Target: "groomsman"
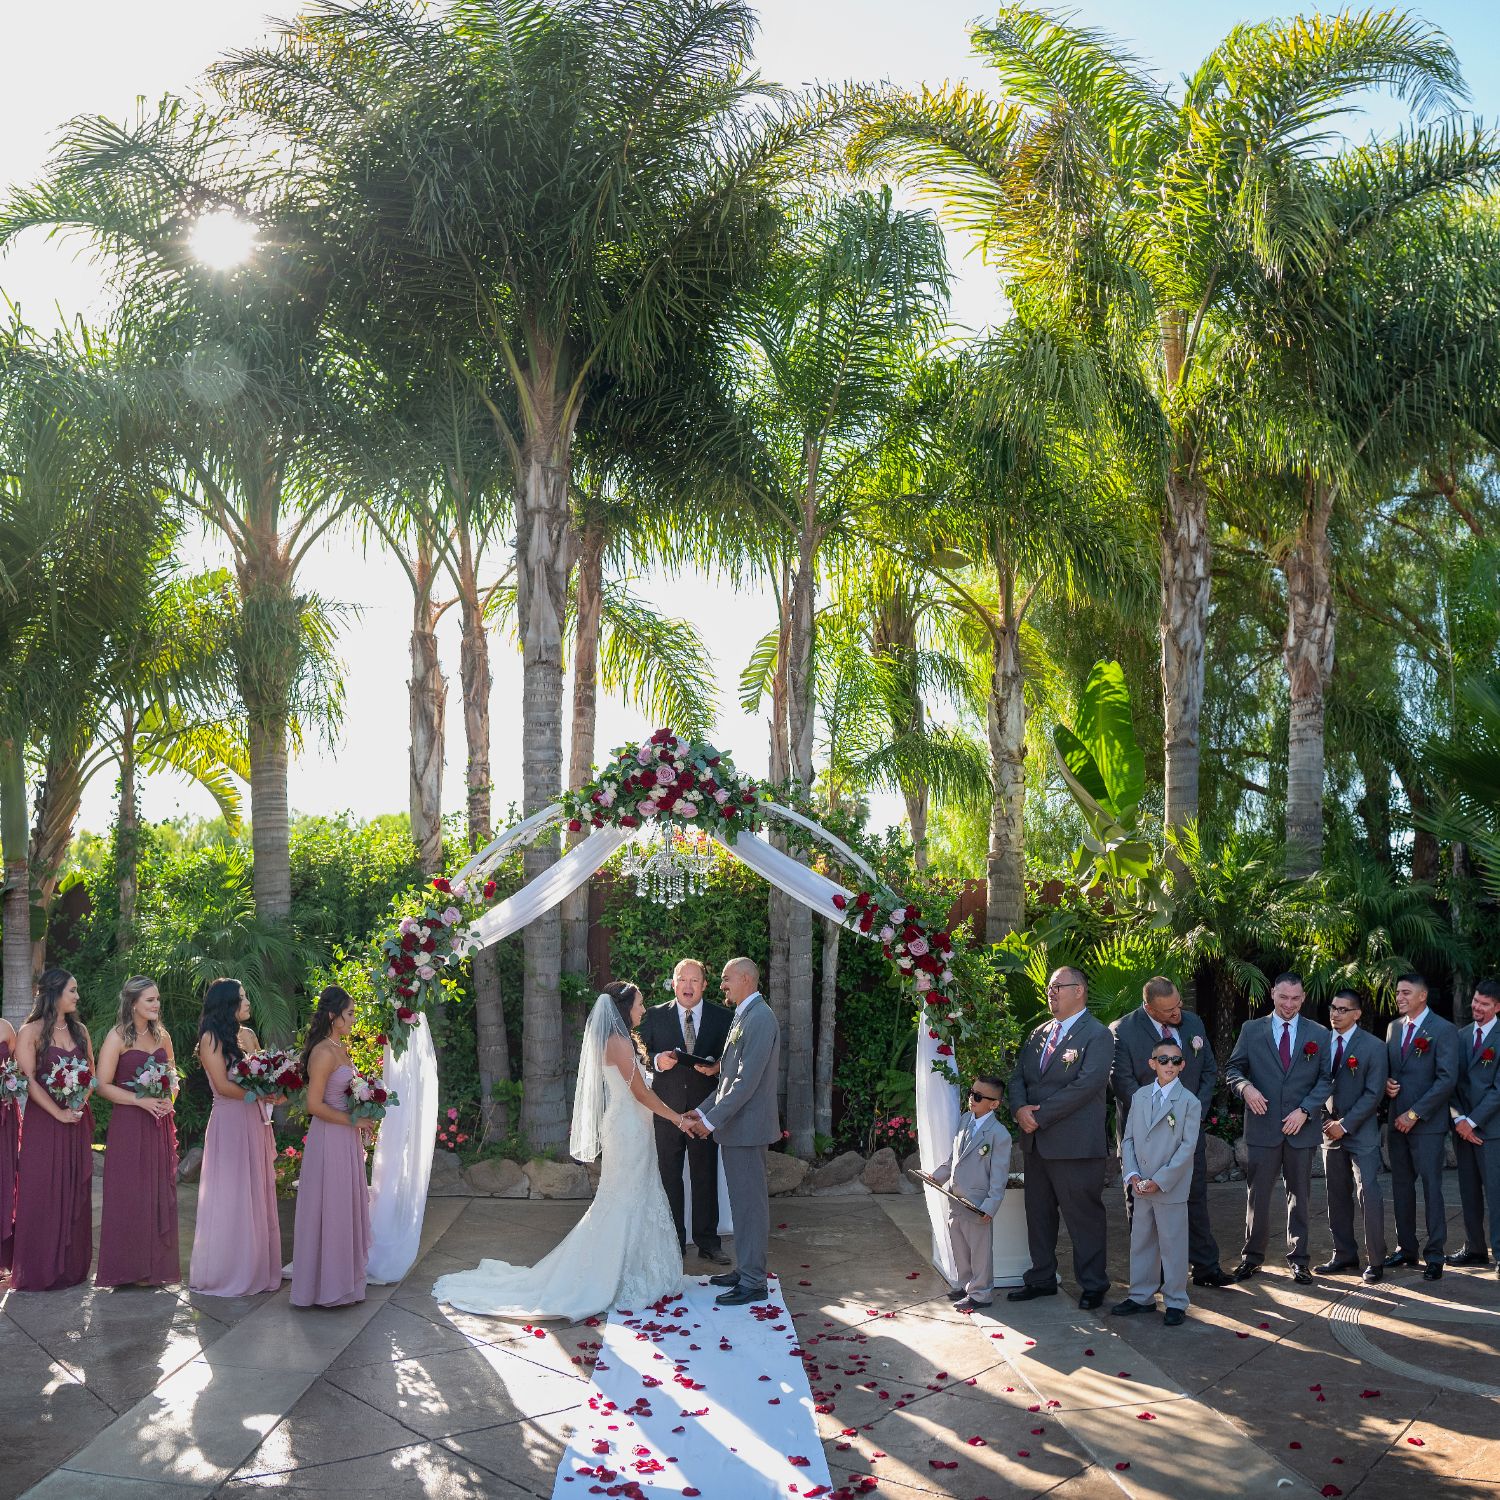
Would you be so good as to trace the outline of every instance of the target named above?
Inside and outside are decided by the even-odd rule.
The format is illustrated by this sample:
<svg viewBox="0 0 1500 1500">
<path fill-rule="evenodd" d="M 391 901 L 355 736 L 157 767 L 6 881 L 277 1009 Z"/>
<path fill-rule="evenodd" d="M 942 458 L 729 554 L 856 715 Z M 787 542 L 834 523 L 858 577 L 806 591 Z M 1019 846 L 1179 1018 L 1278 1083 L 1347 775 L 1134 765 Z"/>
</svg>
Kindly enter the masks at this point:
<svg viewBox="0 0 1500 1500">
<path fill-rule="evenodd" d="M 1486 978 L 1475 987 L 1471 1003 L 1472 1024 L 1460 1031 L 1458 1076 L 1451 1109 L 1465 1234 L 1464 1250 L 1446 1258 L 1449 1265 L 1472 1266 L 1487 1265 L 1491 1245 L 1500 1264 L 1500 1080 L 1497 1057 L 1500 1053 L 1500 1027 L 1495 1019 L 1500 1006 L 1500 978 Z M 1486 1236 L 1486 1209 L 1489 1232 Z"/>
<path fill-rule="evenodd" d="M 1036 1028 L 1023 1046 L 1008 1086 L 1010 1110 L 1020 1132 L 1031 1265 L 1021 1287 L 1008 1293 L 1008 1300 L 1021 1301 L 1056 1294 L 1059 1217 L 1066 1223 L 1072 1243 L 1074 1271 L 1082 1291 L 1079 1306 L 1087 1311 L 1101 1306 L 1109 1284 L 1106 1257 L 1106 1215 L 1103 1199 L 1107 1158 L 1106 1097 L 1113 1054 L 1113 1035 L 1087 1010 L 1087 982 L 1081 970 L 1065 966 L 1052 974 L 1046 991 L 1052 1021 Z"/>
<path fill-rule="evenodd" d="M 1391 1103 L 1388 1142 L 1397 1249 L 1386 1257 L 1386 1267 L 1417 1265 L 1416 1184 L 1422 1183 L 1427 1235 L 1423 1255 L 1425 1280 L 1437 1280 L 1443 1275 L 1446 1217 L 1442 1186 L 1446 1137 L 1449 1125 L 1449 1101 L 1457 1082 L 1460 1049 L 1455 1026 L 1429 1011 L 1427 982 L 1421 974 L 1409 973 L 1399 979 L 1396 991 L 1398 1018 L 1388 1027 L 1387 1047 L 1390 1076 L 1385 1089 Z"/>
<path fill-rule="evenodd" d="M 1313 1152 L 1321 1138 L 1319 1122 L 1331 1089 L 1330 1032 L 1300 1014 L 1306 996 L 1301 975 L 1290 972 L 1279 975 L 1272 987 L 1273 1014 L 1246 1021 L 1226 1069 L 1226 1084 L 1244 1101 L 1248 1164 L 1246 1237 L 1241 1261 L 1233 1274 L 1240 1281 L 1260 1272 L 1269 1241 L 1272 1195 L 1278 1178 L 1284 1183 L 1287 1203 L 1288 1259 L 1296 1283 L 1311 1284 L 1308 1213 Z"/>
<path fill-rule="evenodd" d="M 1116 1103 L 1117 1141 L 1124 1143 L 1131 1102 L 1138 1089 L 1156 1086 L 1150 1056 L 1162 1040 L 1179 1047 L 1185 1061 L 1177 1084 L 1198 1099 L 1203 1127 L 1209 1119 L 1219 1071 L 1206 1030 L 1197 1014 L 1184 1010 L 1180 994 L 1171 980 L 1157 975 L 1143 985 L 1143 1005 L 1109 1025 L 1115 1040 L 1110 1084 Z M 1232 1285 L 1234 1279 L 1221 1269 L 1219 1249 L 1209 1221 L 1205 1127 L 1197 1133 L 1187 1205 L 1188 1252 L 1193 1284 L 1217 1288 Z M 1125 1192 L 1128 1221 L 1134 1216 L 1135 1196 L 1127 1187 Z"/>
<path fill-rule="evenodd" d="M 1387 1051 L 1379 1038 L 1361 1028 L 1362 1000 L 1353 990 L 1344 989 L 1335 994 L 1329 1006 L 1334 1045 L 1331 1062 L 1332 1091 L 1323 1110 L 1322 1129 L 1329 1225 L 1333 1244 L 1330 1260 L 1314 1268 L 1318 1275 L 1335 1275 L 1361 1267 L 1354 1231 L 1356 1202 L 1360 1212 L 1364 1250 L 1363 1282 L 1373 1284 L 1382 1280 L 1385 1251 L 1383 1199 L 1378 1178 L 1381 1163 L 1378 1112 L 1384 1098 L 1388 1071 Z"/>
<path fill-rule="evenodd" d="M 642 1043 L 652 1060 L 654 1092 L 680 1114 L 690 1113 L 715 1093 L 718 1068 L 685 1064 L 675 1055 L 678 1049 L 717 1060 L 724 1050 L 732 1014 L 722 1006 L 704 1002 L 706 972 L 697 958 L 680 959 L 673 971 L 674 1000 L 647 1010 L 639 1029 Z M 722 1251 L 718 1222 L 718 1146 L 714 1139 L 691 1137 L 670 1121 L 654 1116 L 658 1165 L 682 1250 L 686 1247 L 684 1153 L 692 1185 L 692 1237 L 702 1259 L 726 1266 L 730 1258 Z"/>
</svg>

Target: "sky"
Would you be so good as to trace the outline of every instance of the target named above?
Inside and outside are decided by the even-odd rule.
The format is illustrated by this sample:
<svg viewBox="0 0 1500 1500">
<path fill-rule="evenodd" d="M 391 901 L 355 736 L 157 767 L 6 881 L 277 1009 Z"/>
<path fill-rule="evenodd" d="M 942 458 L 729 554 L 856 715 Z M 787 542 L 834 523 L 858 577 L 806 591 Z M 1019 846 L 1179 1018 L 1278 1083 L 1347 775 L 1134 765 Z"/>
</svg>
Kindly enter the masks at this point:
<svg viewBox="0 0 1500 1500">
<path fill-rule="evenodd" d="M 59 0 L 37 6 L 6 5 L 7 85 L 0 93 L 0 186 L 30 181 L 41 171 L 57 127 L 78 112 L 128 118 L 139 99 L 189 91 L 217 56 L 265 36 L 268 16 L 288 15 L 295 5 L 267 0 Z M 406 808 L 409 589 L 398 566 L 343 535 L 309 556 L 302 585 L 351 608 L 339 650 L 345 667 L 346 713 L 342 732 L 331 745 L 311 745 L 290 771 L 293 810 L 370 816 Z M 986 71 L 970 57 L 965 27 L 985 12 L 975 0 L 762 0 L 758 61 L 765 76 L 789 84 L 854 79 L 933 84 L 960 79 L 982 86 Z M 714 579 L 641 577 L 634 586 L 663 612 L 692 621 L 705 641 L 722 684 L 716 741 L 748 772 L 765 774 L 767 733 L 763 719 L 740 712 L 734 684 L 754 644 L 775 621 L 772 601 L 754 591 L 732 596 Z M 1169 81 L 1185 73 L 1235 24 L 1293 11 L 1291 3 L 1249 7 L 1220 0 L 1073 0 L 1078 18 L 1128 41 L 1139 58 Z M 70 245 L 24 236 L 0 262 L 0 288 L 39 326 L 100 307 L 97 278 Z M 1499 0 L 1430 0 L 1417 11 L 1449 33 L 1459 52 L 1477 113 L 1500 119 Z M 515 643 L 501 635 L 492 639 L 494 768 L 497 814 L 520 795 L 520 661 Z M 440 642 L 450 685 L 444 805 L 450 812 L 463 807 L 463 756 L 456 610 L 445 617 Z M 955 318 L 973 328 L 1001 316 L 994 275 L 956 245 Z M 213 814 L 208 794 L 169 775 L 148 779 L 140 795 L 148 819 Z M 599 751 L 653 728 L 619 701 L 601 702 Z M 113 820 L 113 779 L 100 777 L 85 796 L 80 827 L 100 832 Z M 1392 127 L 1400 108 L 1377 97 L 1350 134 Z M 898 819 L 895 799 L 880 798 L 871 809 L 877 824 Z M 205 543 L 204 567 L 228 560 Z"/>
</svg>

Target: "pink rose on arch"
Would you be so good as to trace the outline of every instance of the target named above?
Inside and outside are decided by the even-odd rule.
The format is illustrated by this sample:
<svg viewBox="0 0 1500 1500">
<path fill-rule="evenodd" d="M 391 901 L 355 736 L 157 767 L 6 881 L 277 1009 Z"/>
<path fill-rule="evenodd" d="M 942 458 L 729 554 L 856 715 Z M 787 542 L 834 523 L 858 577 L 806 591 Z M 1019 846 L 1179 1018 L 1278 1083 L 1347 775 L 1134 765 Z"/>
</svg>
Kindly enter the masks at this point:
<svg viewBox="0 0 1500 1500">
<path fill-rule="evenodd" d="M 616 799 L 616 792 L 613 785 L 606 785 L 599 794 L 599 801 L 602 806 L 607 807 L 612 806 Z"/>
<path fill-rule="evenodd" d="M 908 950 L 914 957 L 921 957 L 928 953 L 930 947 L 925 939 L 919 936 L 909 941 Z"/>
<path fill-rule="evenodd" d="M 723 806 L 729 799 L 729 793 L 723 789 L 719 789 L 714 794 L 714 800 L 718 805 Z"/>
<path fill-rule="evenodd" d="M 920 993 L 926 993 L 931 989 L 932 981 L 928 975 L 922 972 L 919 972 L 914 975 L 914 982 L 916 990 Z"/>
<path fill-rule="evenodd" d="M 655 775 L 656 782 L 660 786 L 669 786 L 674 784 L 676 780 L 675 774 L 669 766 L 662 765 L 657 768 Z"/>
<path fill-rule="evenodd" d="M 417 929 L 419 923 L 412 917 L 408 916 L 402 918 L 399 924 L 398 930 L 403 934 L 414 933 Z"/>
<path fill-rule="evenodd" d="M 884 944 L 889 944 L 895 936 L 894 930 L 891 926 L 887 925 L 880 929 L 879 936 L 879 940 Z"/>
<path fill-rule="evenodd" d="M 690 819 L 696 817 L 699 810 L 697 805 L 685 799 L 679 799 L 672 810 L 677 816 Z"/>
<path fill-rule="evenodd" d="M 434 979 L 436 974 L 436 970 L 429 966 L 423 965 L 418 970 L 419 977 L 425 981 L 430 981 Z"/>
<path fill-rule="evenodd" d="M 650 748 L 643 746 L 637 751 L 636 758 L 638 764 L 644 767 L 650 764 L 655 757 L 653 752 Z"/>
<path fill-rule="evenodd" d="M 461 912 L 456 908 L 451 906 L 446 908 L 442 915 L 443 924 L 450 927 L 458 923 L 461 919 Z"/>
<path fill-rule="evenodd" d="M 637 810 L 641 817 L 648 818 L 656 816 L 660 810 L 660 805 L 653 801 L 648 800 L 639 805 Z"/>
<path fill-rule="evenodd" d="M 899 924 L 905 920 L 906 913 L 904 908 L 897 908 L 891 912 L 890 919 L 892 923 Z"/>
</svg>

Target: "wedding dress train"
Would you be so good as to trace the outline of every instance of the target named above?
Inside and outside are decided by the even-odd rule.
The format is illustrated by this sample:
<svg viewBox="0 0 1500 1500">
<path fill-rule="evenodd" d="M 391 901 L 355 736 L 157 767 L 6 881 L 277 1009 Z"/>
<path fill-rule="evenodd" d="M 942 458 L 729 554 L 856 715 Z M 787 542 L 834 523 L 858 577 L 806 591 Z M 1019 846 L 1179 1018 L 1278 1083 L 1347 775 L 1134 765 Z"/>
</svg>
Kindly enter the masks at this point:
<svg viewBox="0 0 1500 1500">
<path fill-rule="evenodd" d="M 606 1101 L 601 1130 L 601 1173 L 595 1198 L 582 1219 L 558 1246 L 533 1267 L 517 1266 L 498 1260 L 483 1260 L 477 1268 L 440 1277 L 433 1290 L 436 1300 L 468 1313 L 518 1320 L 563 1319 L 574 1322 L 617 1306 L 637 1310 L 680 1290 L 683 1280 L 682 1256 L 657 1165 L 651 1112 L 631 1095 L 631 1084 L 614 1066 L 603 1068 Z"/>
</svg>

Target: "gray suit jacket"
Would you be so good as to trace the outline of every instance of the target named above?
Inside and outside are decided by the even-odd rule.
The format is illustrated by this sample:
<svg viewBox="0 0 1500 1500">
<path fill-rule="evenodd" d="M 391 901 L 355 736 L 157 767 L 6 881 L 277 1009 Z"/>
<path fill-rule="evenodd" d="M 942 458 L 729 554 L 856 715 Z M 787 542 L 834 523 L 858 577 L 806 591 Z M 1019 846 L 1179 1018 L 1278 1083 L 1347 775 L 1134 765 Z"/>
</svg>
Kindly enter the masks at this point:
<svg viewBox="0 0 1500 1500">
<path fill-rule="evenodd" d="M 1154 1087 L 1155 1079 L 1147 1060 L 1162 1034 L 1141 1005 L 1109 1025 L 1115 1041 L 1110 1085 L 1115 1098 L 1117 1137 L 1123 1140 L 1131 1102 L 1138 1089 Z M 1218 1067 L 1204 1024 L 1196 1014 L 1184 1009 L 1181 1024 L 1174 1029 L 1180 1040 L 1185 1061 L 1178 1083 L 1197 1098 L 1202 1115 L 1210 1110 L 1218 1080 Z"/>
<path fill-rule="evenodd" d="M 1053 1021 L 1049 1020 L 1036 1028 L 1024 1044 L 1009 1079 L 1008 1091 L 1011 1114 L 1026 1104 L 1037 1106 L 1037 1131 L 1019 1134 L 1023 1154 L 1034 1152 L 1047 1159 L 1088 1159 L 1108 1156 L 1106 1099 L 1115 1040 L 1107 1027 L 1086 1010 L 1075 1021 L 1042 1073 L 1041 1060 Z M 1067 1053 L 1076 1053 L 1070 1062 Z"/>
<path fill-rule="evenodd" d="M 781 1132 L 778 1110 L 779 1026 L 766 1000 L 758 995 L 751 1000 L 741 1017 L 732 1023 L 722 1057 L 718 1088 L 714 1099 L 700 1110 L 721 1146 L 737 1147 L 768 1146 L 780 1140 Z"/>
<path fill-rule="evenodd" d="M 934 1180 L 948 1185 L 955 1191 L 993 1217 L 1003 1199 L 1011 1156 L 1011 1136 L 992 1110 L 980 1123 L 965 1147 L 960 1149 L 964 1134 L 973 1118 L 972 1112 L 964 1112 L 947 1157 L 932 1173 Z M 959 1213 L 968 1212 L 958 1205 Z"/>
<path fill-rule="evenodd" d="M 1167 1109 L 1152 1123 L 1154 1088 L 1137 1090 L 1120 1144 L 1122 1181 L 1128 1182 L 1133 1173 L 1157 1183 L 1162 1193 L 1150 1195 L 1153 1202 L 1186 1203 L 1190 1192 L 1195 1151 L 1199 1133 L 1202 1108 L 1197 1098 L 1175 1081 L 1168 1093 Z"/>
<path fill-rule="evenodd" d="M 1500 1025 L 1492 1027 L 1487 1040 L 1476 1055 L 1474 1047 L 1475 1029 L 1471 1023 L 1458 1032 L 1459 1053 L 1457 1082 L 1451 1104 L 1451 1114 L 1469 1118 L 1481 1135 L 1487 1139 L 1500 1128 Z M 1486 1050 L 1492 1054 L 1488 1061 L 1482 1060 Z"/>
<path fill-rule="evenodd" d="M 1400 1091 L 1390 1102 L 1390 1119 L 1413 1110 L 1419 1117 L 1409 1133 L 1419 1135 L 1446 1132 L 1450 1125 L 1449 1101 L 1458 1081 L 1459 1051 L 1457 1028 L 1428 1009 L 1414 1034 L 1412 1043 L 1403 1059 L 1401 1043 L 1406 1023 L 1400 1016 L 1391 1022 L 1387 1035 L 1389 1075 L 1400 1083 Z M 1425 1038 L 1427 1046 L 1418 1045 Z"/>
<path fill-rule="evenodd" d="M 1356 1025 L 1346 1036 L 1343 1061 L 1332 1077 L 1332 1089 L 1325 1106 L 1325 1118 L 1341 1122 L 1347 1134 L 1336 1141 L 1324 1141 L 1328 1148 L 1366 1149 L 1379 1146 L 1378 1108 L 1384 1100 L 1388 1069 L 1386 1048 L 1379 1038 Z M 1329 1039 L 1330 1069 L 1339 1039 L 1334 1033 Z"/>
<path fill-rule="evenodd" d="M 1290 1068 L 1282 1070 L 1272 1015 L 1248 1020 L 1242 1028 L 1225 1072 L 1227 1086 L 1242 1100 L 1247 1083 L 1260 1091 L 1269 1102 L 1265 1115 L 1256 1116 L 1247 1106 L 1244 1117 L 1247 1146 L 1267 1147 L 1287 1144 L 1308 1150 L 1320 1144 L 1323 1107 L 1332 1089 L 1330 1031 L 1302 1016 L 1298 1016 Z M 1283 1138 L 1281 1125 L 1286 1116 L 1300 1107 L 1309 1118 L 1294 1136 Z"/>
</svg>

